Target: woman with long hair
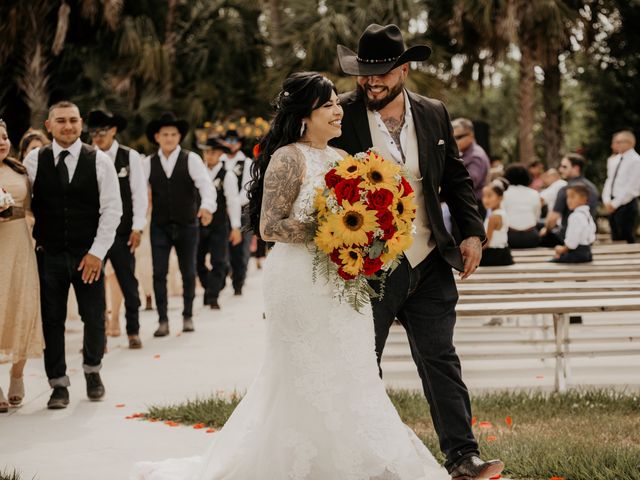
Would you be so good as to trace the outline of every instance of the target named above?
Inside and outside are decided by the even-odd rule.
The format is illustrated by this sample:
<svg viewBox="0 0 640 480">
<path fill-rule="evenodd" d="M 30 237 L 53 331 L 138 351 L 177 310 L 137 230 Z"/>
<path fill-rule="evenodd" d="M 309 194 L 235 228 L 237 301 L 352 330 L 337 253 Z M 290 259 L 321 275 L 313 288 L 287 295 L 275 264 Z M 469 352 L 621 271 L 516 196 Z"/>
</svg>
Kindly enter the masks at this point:
<svg viewBox="0 0 640 480">
<path fill-rule="evenodd" d="M 15 203 L 12 207 L 0 207 L 0 244 L 2 251 L 0 258 L 0 276 L 3 280 L 3 286 L 0 290 L 0 353 L 7 355 L 11 358 L 12 364 L 8 394 L 8 402 L 0 387 L 0 413 L 6 413 L 10 407 L 16 407 L 20 405 L 25 395 L 23 379 L 24 367 L 27 359 L 42 356 L 44 345 L 41 321 L 38 274 L 35 254 L 27 223 L 25 219 L 25 212 L 29 210 L 31 195 L 26 168 L 18 161 L 9 157 L 10 145 L 6 123 L 0 119 L 0 187 L 12 196 Z"/>
<path fill-rule="evenodd" d="M 21 163 L 29 152 L 37 148 L 47 145 L 51 142 L 44 132 L 41 130 L 29 128 L 22 137 L 19 143 L 19 154 L 18 159 Z"/>
<path fill-rule="evenodd" d="M 276 103 L 276 112 L 270 131 L 262 141 L 249 192 L 251 225 L 264 240 L 275 244 L 265 263 L 263 285 L 267 330 L 267 344 L 263 364 L 253 384 L 224 427 L 215 437 L 208 453 L 203 457 L 140 465 L 135 479 L 245 480 L 264 479 L 444 480 L 449 478 L 415 434 L 404 425 L 386 393 L 384 384 L 379 376 L 375 350 L 373 317 L 370 304 L 359 313 L 349 305 L 334 298 L 333 286 L 323 281 L 314 282 L 312 245 L 314 209 L 313 199 L 333 161 L 338 160 L 346 154 L 327 146 L 330 140 L 341 135 L 342 109 L 334 86 L 326 77 L 314 72 L 295 73 L 285 81 Z"/>
</svg>

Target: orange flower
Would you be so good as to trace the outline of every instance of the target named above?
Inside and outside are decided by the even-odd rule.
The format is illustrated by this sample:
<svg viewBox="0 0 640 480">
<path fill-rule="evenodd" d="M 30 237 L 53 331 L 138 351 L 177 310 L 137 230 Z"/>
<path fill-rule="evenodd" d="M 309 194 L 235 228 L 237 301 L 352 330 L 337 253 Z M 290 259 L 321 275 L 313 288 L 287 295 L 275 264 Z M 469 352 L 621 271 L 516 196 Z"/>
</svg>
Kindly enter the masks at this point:
<svg viewBox="0 0 640 480">
<path fill-rule="evenodd" d="M 192 426 L 194 427 L 192 428 L 197 429 L 202 429 L 206 427 L 207 426 L 203 423 L 198 423 Z"/>
<path fill-rule="evenodd" d="M 479 423 L 479 427 L 484 429 L 488 429 L 493 427 L 492 423 L 487 421 L 482 421 Z"/>
<path fill-rule="evenodd" d="M 121 408 L 125 407 L 125 404 L 119 403 L 121 404 L 116 404 L 115 407 L 117 408 Z"/>
<path fill-rule="evenodd" d="M 552 478 L 551 476 L 549 480 L 565 480 L 565 477 L 561 477 L 553 476 Z"/>
<path fill-rule="evenodd" d="M 155 354 L 153 358 L 155 359 L 159 359 L 161 356 L 159 354 Z"/>
<path fill-rule="evenodd" d="M 217 431 L 217 430 L 213 428 L 210 428 L 206 430 L 206 433 L 213 433 Z"/>
<path fill-rule="evenodd" d="M 477 423 L 477 419 L 476 417 L 472 417 L 471 424 L 473 426 L 475 426 Z"/>
<path fill-rule="evenodd" d="M 488 435 L 490 436 L 487 436 L 486 440 L 488 441 L 486 442 L 493 442 L 497 440 L 497 436 L 492 435 Z"/>
<path fill-rule="evenodd" d="M 150 418 L 149 420 L 148 418 L 148 421 L 153 423 L 158 422 L 158 419 L 154 418 Z"/>
<path fill-rule="evenodd" d="M 501 478 L 502 478 L 500 474 L 497 475 L 489 478 L 491 479 L 489 480 L 497 480 Z"/>
<path fill-rule="evenodd" d="M 508 427 L 512 427 L 513 424 L 513 420 L 511 416 L 507 416 L 505 419 L 505 423 L 506 423 Z"/>
</svg>

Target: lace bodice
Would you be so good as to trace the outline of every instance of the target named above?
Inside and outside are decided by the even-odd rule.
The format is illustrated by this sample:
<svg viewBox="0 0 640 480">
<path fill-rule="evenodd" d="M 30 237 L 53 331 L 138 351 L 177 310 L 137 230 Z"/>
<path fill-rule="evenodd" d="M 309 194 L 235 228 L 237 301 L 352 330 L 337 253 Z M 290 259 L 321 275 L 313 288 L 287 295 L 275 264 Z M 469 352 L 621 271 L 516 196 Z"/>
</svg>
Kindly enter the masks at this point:
<svg viewBox="0 0 640 480">
<path fill-rule="evenodd" d="M 299 194 L 293 205 L 291 216 L 297 220 L 306 223 L 313 221 L 314 217 L 314 200 L 316 193 L 316 189 L 324 184 L 324 176 L 331 167 L 331 163 L 342 158 L 339 152 L 331 147 L 323 149 L 314 148 L 302 143 L 297 143 L 293 145 L 300 152 L 304 158 L 306 168 L 305 177 L 301 186 Z"/>
</svg>

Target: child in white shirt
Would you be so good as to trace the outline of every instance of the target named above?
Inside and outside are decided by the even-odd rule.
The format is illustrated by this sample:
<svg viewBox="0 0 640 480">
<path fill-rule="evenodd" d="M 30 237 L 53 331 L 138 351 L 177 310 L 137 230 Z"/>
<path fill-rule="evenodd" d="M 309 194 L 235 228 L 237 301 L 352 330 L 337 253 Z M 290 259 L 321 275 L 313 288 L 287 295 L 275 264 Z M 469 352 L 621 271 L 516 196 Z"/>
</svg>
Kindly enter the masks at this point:
<svg viewBox="0 0 640 480">
<path fill-rule="evenodd" d="M 553 261 L 563 263 L 575 263 L 592 262 L 591 246 L 594 242 L 596 237 L 596 226 L 591 215 L 588 203 L 589 191 L 586 186 L 579 184 L 575 184 L 568 187 L 566 191 L 567 195 L 567 206 L 572 212 L 568 218 L 564 245 L 555 247 L 555 255 Z"/>
</svg>

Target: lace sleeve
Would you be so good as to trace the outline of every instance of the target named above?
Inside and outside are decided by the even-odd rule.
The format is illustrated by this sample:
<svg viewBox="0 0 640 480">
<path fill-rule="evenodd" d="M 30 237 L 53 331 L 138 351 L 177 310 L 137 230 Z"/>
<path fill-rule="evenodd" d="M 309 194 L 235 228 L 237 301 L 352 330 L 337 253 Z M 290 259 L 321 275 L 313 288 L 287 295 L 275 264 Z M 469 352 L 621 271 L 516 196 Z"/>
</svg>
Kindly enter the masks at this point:
<svg viewBox="0 0 640 480">
<path fill-rule="evenodd" d="M 273 242 L 296 243 L 304 243 L 313 236 L 313 224 L 303 223 L 293 218 L 292 213 L 293 204 L 298 196 L 305 174 L 306 168 L 304 158 L 300 152 L 293 146 L 287 146 L 277 150 L 273 155 L 265 173 L 263 191 L 260 226 L 260 232 L 263 240 Z"/>
</svg>

